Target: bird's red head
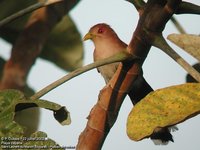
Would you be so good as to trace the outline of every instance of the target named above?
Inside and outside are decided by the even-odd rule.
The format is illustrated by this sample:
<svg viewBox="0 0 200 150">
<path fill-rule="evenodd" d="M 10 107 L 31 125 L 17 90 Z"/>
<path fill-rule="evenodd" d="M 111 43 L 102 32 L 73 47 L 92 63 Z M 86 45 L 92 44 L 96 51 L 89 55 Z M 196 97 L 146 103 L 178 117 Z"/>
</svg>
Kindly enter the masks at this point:
<svg viewBox="0 0 200 150">
<path fill-rule="evenodd" d="M 102 23 L 94 25 L 92 28 L 90 28 L 89 32 L 94 35 L 98 37 L 99 35 L 100 37 L 103 36 L 105 37 L 106 34 L 106 37 L 110 37 L 107 35 L 113 34 L 111 35 L 115 35 L 115 33 L 112 28 L 108 25 L 104 23 Z"/>
</svg>

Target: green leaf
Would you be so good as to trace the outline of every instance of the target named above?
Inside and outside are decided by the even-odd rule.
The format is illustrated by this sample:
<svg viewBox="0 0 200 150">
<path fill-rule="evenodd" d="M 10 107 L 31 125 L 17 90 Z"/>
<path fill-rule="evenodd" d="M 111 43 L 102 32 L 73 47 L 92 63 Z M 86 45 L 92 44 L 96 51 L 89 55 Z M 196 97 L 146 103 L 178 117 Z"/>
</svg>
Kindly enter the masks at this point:
<svg viewBox="0 0 200 150">
<path fill-rule="evenodd" d="M 149 94 L 137 104 L 135 106 L 130 113 L 128 117 L 127 124 L 127 133 L 130 139 L 137 141 L 150 136 L 156 128 L 162 127 L 166 127 L 171 126 L 184 121 L 200 113 L 200 83 L 188 83 L 181 85 L 173 86 L 162 89 L 157 90 Z"/>
<path fill-rule="evenodd" d="M 186 34 L 172 34 L 168 36 L 168 39 L 175 44 L 187 52 L 199 61 L 200 61 L 200 36 L 196 35 Z"/>
<path fill-rule="evenodd" d="M 61 110 L 62 113 L 58 113 L 56 119 L 57 120 L 63 125 L 67 125 L 71 123 L 70 115 L 66 108 L 59 105 L 55 103 L 44 100 L 30 100 L 26 98 L 25 97 L 20 91 L 14 90 L 4 90 L 0 92 L 0 136 L 17 135 L 20 137 L 22 137 L 24 132 L 24 128 L 18 125 L 14 120 L 15 113 L 22 110 L 33 107 L 38 107 L 43 108 L 54 111 L 54 115 Z M 60 118 L 62 118 L 61 120 L 57 119 L 59 115 Z"/>
<path fill-rule="evenodd" d="M 24 128 L 19 125 L 14 121 L 13 122 L 15 113 L 15 108 L 12 108 L 13 103 L 15 99 L 20 100 L 18 99 L 23 99 L 24 97 L 22 93 L 18 91 L 14 90 L 7 90 L 3 91 L 0 91 L 0 137 L 5 136 L 10 136 L 19 135 L 17 136 L 22 137 L 24 133 Z"/>
<path fill-rule="evenodd" d="M 63 17 L 63 18 L 54 28 L 50 34 L 44 47 L 42 52 L 41 57 L 45 59 L 55 63 L 56 65 L 65 70 L 71 71 L 80 67 L 82 67 L 83 63 L 82 61 L 83 59 L 83 46 L 82 42 L 81 37 L 72 19 L 67 15 Z"/>
</svg>

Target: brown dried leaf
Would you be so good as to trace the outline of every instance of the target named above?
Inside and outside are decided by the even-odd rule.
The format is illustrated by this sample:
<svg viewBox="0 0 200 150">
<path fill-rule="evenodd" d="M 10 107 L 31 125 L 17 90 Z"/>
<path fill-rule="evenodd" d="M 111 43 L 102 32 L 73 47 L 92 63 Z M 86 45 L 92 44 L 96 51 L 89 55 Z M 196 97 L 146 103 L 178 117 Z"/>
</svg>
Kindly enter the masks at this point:
<svg viewBox="0 0 200 150">
<path fill-rule="evenodd" d="M 170 34 L 167 38 L 172 42 L 187 52 L 199 61 L 200 61 L 200 36 L 196 35 L 186 34 Z"/>
</svg>

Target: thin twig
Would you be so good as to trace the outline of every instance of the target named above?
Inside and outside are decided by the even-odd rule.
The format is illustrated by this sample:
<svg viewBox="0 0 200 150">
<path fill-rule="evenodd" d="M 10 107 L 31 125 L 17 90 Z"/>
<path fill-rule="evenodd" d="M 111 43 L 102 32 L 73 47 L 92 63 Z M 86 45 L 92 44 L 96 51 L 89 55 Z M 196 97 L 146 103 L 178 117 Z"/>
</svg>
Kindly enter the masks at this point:
<svg viewBox="0 0 200 150">
<path fill-rule="evenodd" d="M 1 21 L 0 22 L 0 27 L 1 27 L 11 22 L 20 17 L 24 15 L 40 8 L 43 7 L 53 4 L 63 1 L 64 0 L 45 0 L 41 2 L 39 2 L 28 7 L 13 14 L 6 18 Z"/>
<path fill-rule="evenodd" d="M 163 37 L 162 35 L 158 35 L 155 39 L 153 43 L 153 46 L 155 46 L 162 50 L 163 51 L 167 54 L 173 59 L 181 66 L 195 79 L 199 82 L 200 82 L 200 75 L 198 71 L 196 70 L 186 61 L 177 53 L 171 48 Z"/>
<path fill-rule="evenodd" d="M 47 86 L 30 97 L 31 100 L 33 100 L 37 99 L 41 97 L 52 90 L 66 82 L 71 79 L 81 74 L 90 70 L 98 67 L 101 66 L 112 63 L 116 62 L 120 62 L 126 60 L 132 60 L 137 58 L 137 57 L 127 53 L 128 52 L 121 52 L 117 54 L 108 58 L 100 60 L 85 66 L 81 68 L 77 69 L 74 71 L 68 74 L 54 82 Z"/>
<path fill-rule="evenodd" d="M 186 32 L 179 22 L 177 21 L 175 17 L 172 17 L 171 20 L 172 22 L 180 33 L 182 34 L 186 34 Z"/>
</svg>

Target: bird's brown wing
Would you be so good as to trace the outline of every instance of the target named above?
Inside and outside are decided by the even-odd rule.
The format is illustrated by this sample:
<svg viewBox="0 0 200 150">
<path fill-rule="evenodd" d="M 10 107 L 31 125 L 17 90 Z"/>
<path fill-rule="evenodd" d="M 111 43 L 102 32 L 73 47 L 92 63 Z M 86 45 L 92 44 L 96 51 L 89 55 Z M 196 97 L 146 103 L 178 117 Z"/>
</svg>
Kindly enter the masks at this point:
<svg viewBox="0 0 200 150">
<path fill-rule="evenodd" d="M 96 58 L 95 55 L 96 49 L 95 48 L 93 54 L 93 58 L 94 62 L 98 61 L 94 58 Z M 97 68 L 98 73 L 100 73 L 99 69 Z"/>
</svg>

